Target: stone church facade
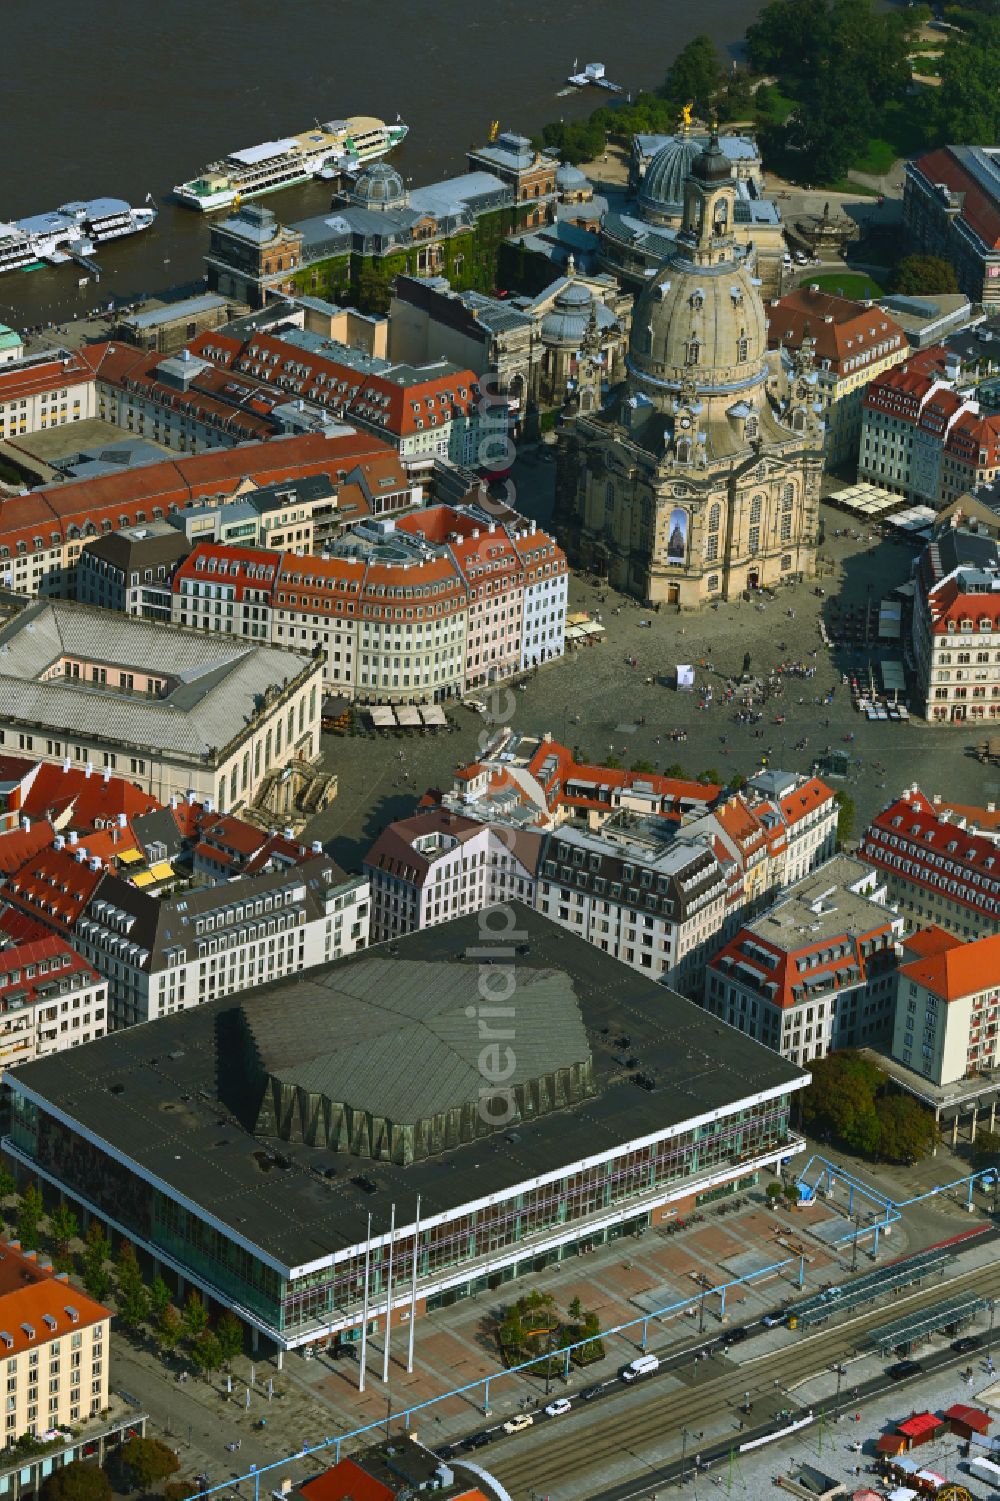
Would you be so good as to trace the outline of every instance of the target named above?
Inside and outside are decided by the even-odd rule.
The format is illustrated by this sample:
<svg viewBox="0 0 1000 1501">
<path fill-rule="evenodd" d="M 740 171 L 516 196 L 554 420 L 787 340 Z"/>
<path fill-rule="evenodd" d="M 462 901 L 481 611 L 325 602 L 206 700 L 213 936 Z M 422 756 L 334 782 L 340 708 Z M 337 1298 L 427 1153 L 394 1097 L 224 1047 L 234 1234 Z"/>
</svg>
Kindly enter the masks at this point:
<svg viewBox="0 0 1000 1501">
<path fill-rule="evenodd" d="M 695 160 L 685 184 L 684 219 L 675 250 L 647 286 L 634 310 L 625 378 L 601 407 L 599 370 L 590 381 L 582 368 L 572 407 L 560 432 L 556 484 L 556 531 L 572 563 L 607 577 L 613 586 L 645 600 L 690 608 L 814 573 L 824 429 L 810 342 L 794 357 L 767 348 L 767 321 L 751 255 L 736 243 L 733 232 L 735 191 L 729 165 L 715 138 Z"/>
</svg>

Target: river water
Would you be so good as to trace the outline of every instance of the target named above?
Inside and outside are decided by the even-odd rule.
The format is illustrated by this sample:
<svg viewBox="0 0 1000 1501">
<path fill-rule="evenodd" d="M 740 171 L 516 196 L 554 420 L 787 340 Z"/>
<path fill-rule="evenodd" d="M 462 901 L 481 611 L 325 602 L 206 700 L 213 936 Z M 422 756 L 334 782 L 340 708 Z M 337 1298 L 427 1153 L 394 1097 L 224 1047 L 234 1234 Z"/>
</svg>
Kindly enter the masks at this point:
<svg viewBox="0 0 1000 1501">
<path fill-rule="evenodd" d="M 604 61 L 608 76 L 630 90 L 657 85 L 675 53 L 700 31 L 711 33 L 723 57 L 733 54 L 760 0 L 533 0 L 494 0 L 490 7 L 464 0 L 365 0 L 353 5 L 321 0 L 3 0 L 5 153 L 0 173 L 0 220 L 46 211 L 70 199 L 109 195 L 140 203 L 151 192 L 161 210 L 150 232 L 100 250 L 101 280 L 79 287 L 83 272 L 74 265 L 0 277 L 0 317 L 16 326 L 73 317 L 115 298 L 127 300 L 173 285 L 200 285 L 208 234 L 206 217 L 171 202 L 170 188 L 225 152 L 304 129 L 312 122 L 363 112 L 408 121 L 411 136 L 391 160 L 416 185 L 465 170 L 464 151 L 486 140 L 492 119 L 530 134 L 551 118 L 578 118 L 603 101 L 598 89 L 557 98 L 575 59 Z M 295 220 L 327 209 L 330 185 L 316 182 L 265 199 L 280 217 Z"/>
</svg>

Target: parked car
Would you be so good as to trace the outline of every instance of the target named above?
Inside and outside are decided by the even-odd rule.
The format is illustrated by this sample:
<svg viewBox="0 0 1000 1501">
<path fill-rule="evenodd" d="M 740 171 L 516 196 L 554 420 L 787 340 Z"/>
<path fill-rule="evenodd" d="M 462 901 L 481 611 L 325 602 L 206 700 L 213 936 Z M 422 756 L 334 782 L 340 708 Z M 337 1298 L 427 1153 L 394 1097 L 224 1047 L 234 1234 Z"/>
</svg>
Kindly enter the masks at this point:
<svg viewBox="0 0 1000 1501">
<path fill-rule="evenodd" d="M 526 1413 L 521 1413 L 513 1416 L 502 1424 L 504 1434 L 512 1435 L 516 1434 L 532 1426 L 534 1421 L 533 1415 Z"/>
<path fill-rule="evenodd" d="M 728 1346 L 745 1341 L 748 1336 L 748 1330 L 744 1327 L 736 1327 L 725 1331 L 721 1338 L 721 1342 L 723 1346 Z"/>
<path fill-rule="evenodd" d="M 777 1314 L 765 1314 L 761 1320 L 761 1324 L 767 1328 L 775 1327 L 781 1325 L 784 1321 L 784 1316 Z"/>
<path fill-rule="evenodd" d="M 980 1349 L 982 1345 L 982 1341 L 980 1337 L 972 1335 L 961 1337 L 952 1342 L 951 1348 L 955 1352 L 961 1354 L 969 1353 L 976 1350 Z"/>
<path fill-rule="evenodd" d="M 550 1417 L 557 1417 L 568 1413 L 571 1409 L 571 1401 L 565 1397 L 561 1397 L 546 1406 L 544 1410 L 546 1415 Z"/>
<path fill-rule="evenodd" d="M 886 1374 L 894 1381 L 900 1381 L 923 1372 L 923 1367 L 920 1362 L 910 1359 L 906 1359 L 895 1363 L 887 1368 Z"/>
<path fill-rule="evenodd" d="M 580 1394 L 580 1399 L 586 1403 L 601 1396 L 603 1392 L 603 1385 L 593 1385 L 583 1390 Z"/>
<path fill-rule="evenodd" d="M 659 1368 L 660 1362 L 657 1356 L 650 1354 L 646 1354 L 634 1360 L 622 1369 L 620 1373 L 621 1379 L 627 1383 L 631 1383 L 655 1373 Z"/>
</svg>

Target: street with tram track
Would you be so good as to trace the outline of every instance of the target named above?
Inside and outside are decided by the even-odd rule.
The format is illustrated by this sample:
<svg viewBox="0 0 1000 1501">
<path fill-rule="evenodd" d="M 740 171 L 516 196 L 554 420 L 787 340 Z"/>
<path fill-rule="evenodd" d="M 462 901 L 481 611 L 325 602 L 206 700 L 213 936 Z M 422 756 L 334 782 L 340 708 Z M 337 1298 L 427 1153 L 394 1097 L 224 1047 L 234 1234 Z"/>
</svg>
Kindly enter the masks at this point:
<svg viewBox="0 0 1000 1501">
<path fill-rule="evenodd" d="M 888 1321 L 885 1302 L 865 1313 L 824 1327 L 790 1342 L 736 1362 L 744 1347 L 716 1348 L 699 1360 L 690 1349 L 663 1363 L 657 1374 L 629 1390 L 612 1381 L 599 1400 L 577 1405 L 571 1413 L 559 1419 L 540 1419 L 524 1434 L 491 1442 L 487 1463 L 516 1501 L 527 1501 L 533 1492 L 560 1501 L 564 1497 L 621 1498 L 653 1493 L 647 1488 L 674 1478 L 683 1462 L 725 1453 L 754 1429 L 773 1425 L 777 1412 L 798 1411 L 794 1390 L 816 1375 L 850 1359 L 864 1344 L 865 1337 Z M 1000 1270 L 992 1260 L 988 1265 L 932 1277 L 921 1288 L 892 1294 L 892 1318 L 920 1310 L 969 1291 L 990 1299 L 1000 1294 Z M 949 1350 L 931 1358 L 936 1364 L 960 1358 Z M 752 1410 L 744 1412 L 748 1392 Z"/>
</svg>

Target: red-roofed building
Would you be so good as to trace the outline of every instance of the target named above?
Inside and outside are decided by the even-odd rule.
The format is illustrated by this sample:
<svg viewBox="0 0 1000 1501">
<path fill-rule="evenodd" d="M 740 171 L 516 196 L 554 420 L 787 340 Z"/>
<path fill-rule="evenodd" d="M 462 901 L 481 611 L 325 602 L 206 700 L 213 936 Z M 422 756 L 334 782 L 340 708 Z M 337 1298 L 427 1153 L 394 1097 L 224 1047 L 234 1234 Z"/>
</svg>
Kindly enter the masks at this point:
<svg viewBox="0 0 1000 1501">
<path fill-rule="evenodd" d="M 71 847 L 47 849 L 28 859 L 20 869 L 9 876 L 3 891 L 3 901 L 16 910 L 36 919 L 49 929 L 63 935 L 69 935 L 100 881 L 106 862 L 97 856 L 90 857 L 81 841 Z"/>
<path fill-rule="evenodd" d="M 10 755 L 0 755 L 0 833 L 16 829 L 19 825 L 27 794 L 38 773 L 39 763 L 30 758 Z"/>
<path fill-rule="evenodd" d="M 924 926 L 933 923 L 964 940 L 1000 933 L 1000 851 L 992 838 L 970 831 L 961 819 L 955 819 L 936 806 L 914 786 L 877 814 L 861 838 L 858 857 L 881 872 L 885 878 L 890 902 L 912 921 Z"/>
<path fill-rule="evenodd" d="M 474 502 L 459 506 L 435 505 L 397 518 L 359 524 L 332 545 L 332 555 L 317 556 L 202 543 L 173 574 L 173 623 L 293 647 L 306 642 L 324 650 L 326 689 L 371 703 L 438 702 L 560 656 L 563 652 L 568 573 L 564 554 L 548 534 L 511 512 L 496 521 Z M 411 621 L 401 649 L 400 619 Z"/>
<path fill-rule="evenodd" d="M 996 721 L 1000 716 L 1000 545 L 992 538 L 952 528 L 938 533 L 924 551 L 916 571 L 910 644 L 919 707 L 931 722 Z"/>
<path fill-rule="evenodd" d="M 983 415 L 975 398 L 954 389 L 959 364 L 942 347 L 933 347 L 903 361 L 874 380 L 865 392 L 858 472 L 860 478 L 912 500 L 940 508 L 952 505 L 959 497 L 991 482 L 1000 470 L 1000 417 Z"/>
<path fill-rule="evenodd" d="M 824 456 L 828 466 L 855 460 L 860 446 L 863 394 L 869 382 L 907 357 L 909 346 L 905 333 L 889 312 L 872 302 L 864 303 L 819 290 L 818 285 L 802 286 L 769 305 L 768 347 L 798 352 L 807 340 L 815 346 L 817 388 L 825 419 Z"/>
<path fill-rule="evenodd" d="M 0 439 L 12 440 L 50 428 L 93 417 L 96 413 L 95 383 L 93 370 L 84 353 L 50 349 L 0 366 Z"/>
<path fill-rule="evenodd" d="M 892 1027 L 896 962 L 895 944 L 902 932 L 903 920 L 884 907 L 884 889 L 875 872 L 855 860 L 838 855 L 789 888 L 763 915 L 745 926 L 716 954 L 707 967 L 703 1004 L 706 1009 L 802 1066 L 839 1048 L 888 1042 Z"/>
<path fill-rule="evenodd" d="M 269 442 L 242 443 L 236 448 L 214 448 L 103 476 L 67 481 L 4 499 L 0 512 L 0 581 L 20 593 L 54 592 L 69 596 L 73 593 L 76 565 L 85 541 L 121 528 L 160 519 L 207 498 L 230 497 L 258 487 L 321 474 L 341 483 L 367 458 L 387 453 L 384 443 L 368 434 L 354 432 L 330 437 L 315 432 L 293 437 L 272 437 Z"/>
<path fill-rule="evenodd" d="M 989 306 L 1000 304 L 1000 153 L 997 148 L 947 145 L 906 163 L 903 208 L 903 240 L 911 249 L 946 259 L 955 268 L 959 286 L 971 301 Z"/>
<path fill-rule="evenodd" d="M 440 1490 L 445 1466 L 430 1450 L 414 1446 L 402 1446 L 378 1454 L 371 1452 L 365 1456 L 364 1464 L 346 1457 L 319 1475 L 301 1484 L 295 1493 L 305 1501 L 398 1501 L 426 1491 Z M 460 1480 L 447 1485 L 447 1501 L 487 1501 L 487 1496 L 479 1488 L 464 1488 Z"/>
<path fill-rule="evenodd" d="M 993 1419 L 987 1412 L 962 1403 L 955 1403 L 942 1414 L 949 1426 L 951 1432 L 968 1441 L 974 1434 L 987 1435 Z"/>
<path fill-rule="evenodd" d="M 915 1413 L 909 1418 L 897 1425 L 897 1431 L 906 1441 L 906 1449 L 911 1449 L 936 1439 L 947 1429 L 947 1422 L 936 1414 L 927 1411 L 920 1413 Z"/>
<path fill-rule="evenodd" d="M 33 1252 L 22 1252 L 17 1241 L 0 1242 L 0 1353 L 5 1358 L 7 1435 L 42 1437 L 45 1432 L 58 1426 L 68 1431 L 108 1407 L 110 1351 L 109 1342 L 111 1311 L 69 1283 L 65 1273 L 57 1273 Z M 38 1368 L 45 1372 L 44 1403 L 38 1400 Z"/>
<path fill-rule="evenodd" d="M 23 919 L 21 934 L 15 939 L 4 932 L 0 947 L 0 1067 L 6 1068 L 65 1050 L 105 1035 L 109 1028 L 108 982 L 77 954 L 69 942 L 32 919 Z"/>
<path fill-rule="evenodd" d="M 160 808 L 159 801 L 133 783 L 106 770 L 102 774 L 88 773 L 87 768 L 65 761 L 40 763 L 22 805 L 22 811 L 32 819 L 47 819 L 57 832 L 75 831 L 81 838 L 95 831 L 118 831 L 120 839 L 129 830 L 132 819 Z"/>
<path fill-rule="evenodd" d="M 892 1056 L 936 1085 L 945 1085 L 995 1069 L 1000 1063 L 1000 933 L 970 942 L 957 942 L 934 953 L 918 956 L 899 967 Z"/>
</svg>

